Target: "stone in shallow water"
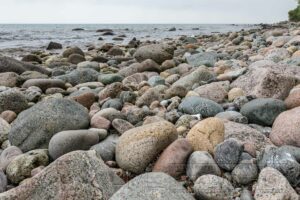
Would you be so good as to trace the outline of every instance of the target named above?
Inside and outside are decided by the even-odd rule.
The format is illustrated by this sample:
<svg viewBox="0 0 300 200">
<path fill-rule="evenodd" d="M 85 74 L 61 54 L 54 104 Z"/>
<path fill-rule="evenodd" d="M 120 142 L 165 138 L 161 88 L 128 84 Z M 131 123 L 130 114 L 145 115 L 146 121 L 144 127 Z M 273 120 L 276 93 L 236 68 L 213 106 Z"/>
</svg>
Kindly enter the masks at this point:
<svg viewBox="0 0 300 200">
<path fill-rule="evenodd" d="M 38 174 L 19 186 L 4 193 L 0 193 L 0 199 L 9 199 L 22 200 L 29 199 L 33 200 L 48 199 L 79 199 L 77 200 L 93 199 L 106 200 L 110 198 L 124 183 L 111 169 L 107 167 L 101 159 L 97 157 L 94 151 L 77 151 L 66 154 L 52 163 Z"/>
<path fill-rule="evenodd" d="M 151 172 L 153 173 L 148 173 L 138 176 L 130 181 L 126 184 L 118 191 L 112 196 L 110 200 L 122 200 L 126 199 L 135 200 L 170 200 L 194 200 L 194 198 L 187 192 L 185 188 L 174 179 L 170 176 L 164 173 L 158 172 Z"/>
<path fill-rule="evenodd" d="M 89 116 L 87 111 L 84 107 L 77 103 L 71 100 L 63 99 L 51 99 L 42 101 L 18 115 L 17 119 L 13 122 L 11 130 L 9 134 L 9 140 L 13 146 L 17 146 L 24 152 L 34 149 L 41 148 L 47 148 L 50 140 L 53 135 L 58 132 L 65 130 L 73 130 L 84 129 L 89 126 Z"/>
</svg>

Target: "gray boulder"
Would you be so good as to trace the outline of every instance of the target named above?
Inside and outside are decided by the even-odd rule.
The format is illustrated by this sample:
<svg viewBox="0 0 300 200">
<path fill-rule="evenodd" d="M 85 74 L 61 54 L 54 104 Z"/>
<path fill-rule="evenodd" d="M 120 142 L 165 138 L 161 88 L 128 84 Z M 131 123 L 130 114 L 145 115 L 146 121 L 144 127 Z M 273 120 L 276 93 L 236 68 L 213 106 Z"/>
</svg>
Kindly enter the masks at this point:
<svg viewBox="0 0 300 200">
<path fill-rule="evenodd" d="M 92 82 L 97 81 L 98 77 L 98 72 L 92 69 L 86 68 L 81 68 L 83 69 L 78 69 L 74 70 L 71 72 L 67 74 L 55 77 L 57 79 L 63 80 L 65 82 L 72 84 L 73 86 L 77 85 L 81 83 Z"/>
<path fill-rule="evenodd" d="M 82 106 L 74 101 L 66 99 L 57 99 L 53 98 L 40 102 L 32 107 L 23 112 L 19 114 L 16 120 L 12 123 L 12 128 L 9 134 L 9 140 L 13 146 L 18 146 L 22 151 L 26 152 L 33 149 L 42 148 L 48 148 L 48 144 L 52 136 L 56 133 L 66 130 L 73 130 L 84 129 L 89 126 L 89 116 L 87 110 Z"/>
<path fill-rule="evenodd" d="M 110 161 L 114 160 L 115 156 L 115 151 L 117 142 L 118 142 L 119 137 L 117 134 L 114 134 L 110 135 L 104 140 L 97 144 L 96 144 L 89 149 L 91 150 L 95 150 L 97 154 L 97 156 L 102 158 L 105 161 Z"/>
<path fill-rule="evenodd" d="M 141 62 L 148 59 L 152 59 L 153 60 L 159 64 L 163 63 L 166 60 L 172 59 L 174 50 L 173 47 L 167 46 L 168 45 L 156 44 L 152 44 L 150 45 L 143 46 L 139 48 L 138 48 L 135 54 L 134 53 L 134 58 L 139 62 Z"/>
<path fill-rule="evenodd" d="M 13 89 L 10 89 L 0 93 L 0 113 L 4 112 L 2 111 L 10 110 L 16 112 L 14 113 L 19 113 L 24 110 L 28 108 L 28 103 L 26 99 L 25 95 L 18 91 Z"/>
<path fill-rule="evenodd" d="M 12 58 L 3 56 L 0 56 L 0 73 L 5 72 L 14 72 L 18 74 L 21 74 L 26 71 L 36 71 L 45 74 L 49 75 L 51 73 L 45 69 L 41 67 L 37 66 L 31 64 L 16 60 Z"/>
<path fill-rule="evenodd" d="M 125 183 L 108 167 L 107 167 L 101 159 L 97 157 L 94 151 L 76 151 L 67 154 L 61 157 L 52 163 L 42 171 L 24 183 L 20 186 L 0 194 L 0 199 L 11 199 L 20 200 L 29 199 L 33 200 L 50 199 L 76 199 L 80 200 L 91 199 L 107 200 Z"/>
<path fill-rule="evenodd" d="M 112 196 L 110 200 L 122 200 L 126 199 L 135 200 L 190 200 L 195 200 L 185 189 L 182 185 L 178 183 L 175 179 L 168 175 L 164 173 L 158 172 L 153 172 L 151 173 L 147 173 L 136 177 L 123 186 L 123 187 Z"/>
</svg>

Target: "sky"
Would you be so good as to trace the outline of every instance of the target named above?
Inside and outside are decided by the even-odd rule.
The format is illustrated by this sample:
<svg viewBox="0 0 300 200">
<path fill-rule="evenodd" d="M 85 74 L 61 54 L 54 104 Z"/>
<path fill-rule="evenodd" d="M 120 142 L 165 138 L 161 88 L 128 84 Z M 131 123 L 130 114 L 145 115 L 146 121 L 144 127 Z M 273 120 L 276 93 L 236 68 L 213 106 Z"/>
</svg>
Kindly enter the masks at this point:
<svg viewBox="0 0 300 200">
<path fill-rule="evenodd" d="M 240 23 L 244 24 L 259 23 L 273 23 L 289 19 L 287 12 L 297 6 L 295 0 L 0 0 L 0 23 L 95 23 L 99 24 L 106 23 L 120 24 L 127 23 L 159 23 L 192 24 L 223 24 Z"/>
</svg>

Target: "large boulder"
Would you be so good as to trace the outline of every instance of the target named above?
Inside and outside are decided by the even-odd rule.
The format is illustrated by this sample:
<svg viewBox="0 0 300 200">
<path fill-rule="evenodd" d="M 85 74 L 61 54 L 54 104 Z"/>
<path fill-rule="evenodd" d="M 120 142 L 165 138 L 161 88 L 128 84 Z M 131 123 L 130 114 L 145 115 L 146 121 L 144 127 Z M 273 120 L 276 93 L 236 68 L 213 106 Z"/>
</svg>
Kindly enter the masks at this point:
<svg viewBox="0 0 300 200">
<path fill-rule="evenodd" d="M 138 176 L 130 181 L 126 184 L 118 191 L 114 194 L 110 200 L 122 200 L 126 199 L 135 200 L 166 200 L 194 200 L 191 194 L 188 193 L 185 188 L 174 179 L 170 176 L 164 173 L 158 172 L 151 172 L 153 173 L 148 173 Z"/>
<path fill-rule="evenodd" d="M 196 151 L 207 151 L 213 154 L 215 146 L 224 141 L 224 124 L 220 119 L 216 118 L 208 118 L 198 123 L 188 132 L 187 137 L 186 137 L 191 144 L 195 152 Z"/>
<path fill-rule="evenodd" d="M 255 192 L 255 196 L 254 196 L 256 200 L 282 200 L 286 199 L 293 200 L 299 200 L 299 196 L 298 195 L 286 179 L 280 172 L 273 168 L 269 167 L 263 169 L 260 174 L 258 180 Z"/>
<path fill-rule="evenodd" d="M 163 63 L 166 60 L 172 59 L 173 57 L 173 47 L 167 46 L 168 45 L 156 44 L 152 44 L 150 45 L 143 46 L 139 48 L 138 48 L 134 56 L 137 61 L 141 62 L 148 59 L 152 59 L 153 60 L 159 64 Z"/>
<path fill-rule="evenodd" d="M 197 114 L 201 114 L 202 117 L 213 117 L 219 113 L 224 111 L 222 107 L 222 106 L 215 102 L 208 99 L 203 98 L 195 96 L 191 96 L 184 99 L 178 108 L 179 110 L 180 111 L 187 114 L 193 114 L 191 115 Z"/>
<path fill-rule="evenodd" d="M 300 147 L 300 139 L 299 141 L 300 133 L 300 107 L 296 107 L 296 108 L 284 112 L 279 115 L 274 122 L 270 136 L 271 141 L 276 145 L 280 146 L 283 145 L 290 145 Z"/>
<path fill-rule="evenodd" d="M 260 98 L 252 101 L 242 106 L 241 110 L 241 114 L 247 117 L 250 123 L 253 123 L 265 126 L 271 126 L 278 115 L 286 110 L 286 107 L 283 101 L 277 99 L 267 98 Z"/>
<path fill-rule="evenodd" d="M 124 183 L 111 169 L 107 167 L 101 159 L 96 156 L 94 151 L 75 151 L 61 157 L 35 176 L 30 179 L 19 186 L 4 193 L 0 193 L 0 199 L 9 199 L 22 200 L 29 199 L 33 200 L 48 199 L 79 199 L 77 200 L 94 199 L 105 200 L 110 198 Z"/>
<path fill-rule="evenodd" d="M 18 91 L 13 89 L 10 89 L 3 92 L 0 92 L 0 113 L 2 113 L 4 111 L 10 110 L 16 112 L 14 113 L 19 113 L 24 110 L 28 108 L 28 103 L 24 94 Z"/>
<path fill-rule="evenodd" d="M 19 115 L 12 125 L 12 128 L 9 134 L 9 139 L 12 145 L 17 146 L 25 152 L 33 149 L 42 148 L 48 148 L 48 144 L 51 138 L 54 134 L 64 130 L 71 130 L 84 129 L 89 126 L 89 116 L 87 110 L 82 106 L 74 101 L 65 99 L 55 99 L 55 98 L 40 102 L 32 107 L 21 113 Z"/>
<path fill-rule="evenodd" d="M 288 96 L 289 92 L 296 84 L 300 74 L 300 70 L 292 66 L 278 65 L 271 66 L 267 65 L 266 66 L 256 66 L 250 67 L 249 71 L 244 75 L 241 76 L 231 84 L 231 87 L 237 87 L 241 88 L 245 91 L 247 95 L 254 95 L 260 98 L 271 98 L 282 99 L 282 100 Z"/>
<path fill-rule="evenodd" d="M 169 122 L 165 121 L 161 121 L 145 125 L 135 128 L 131 129 L 127 131 L 120 137 L 116 147 L 116 160 L 118 164 L 121 168 L 137 174 L 142 173 L 149 164 L 170 144 L 178 137 L 176 129 L 174 125 Z"/>
<path fill-rule="evenodd" d="M 36 71 L 45 74 L 49 74 L 51 73 L 47 70 L 41 67 L 37 66 L 31 64 L 16 60 L 12 58 L 3 56 L 0 56 L 0 73 L 5 72 L 14 72 L 18 74 L 21 74 L 26 71 Z"/>
</svg>

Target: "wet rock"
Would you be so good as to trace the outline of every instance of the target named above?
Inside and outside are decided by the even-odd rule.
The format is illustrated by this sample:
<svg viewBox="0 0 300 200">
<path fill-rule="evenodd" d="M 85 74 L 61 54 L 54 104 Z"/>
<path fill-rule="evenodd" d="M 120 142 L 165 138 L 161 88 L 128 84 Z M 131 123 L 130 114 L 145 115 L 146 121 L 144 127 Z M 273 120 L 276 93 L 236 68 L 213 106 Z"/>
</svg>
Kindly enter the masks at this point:
<svg viewBox="0 0 300 200">
<path fill-rule="evenodd" d="M 239 159 L 243 151 L 243 147 L 240 143 L 233 139 L 229 139 L 227 140 L 226 140 L 222 143 L 217 145 L 214 153 L 215 157 L 215 160 L 219 167 L 220 167 L 225 170 L 230 171 L 232 171 L 238 163 L 239 161 Z"/>
<path fill-rule="evenodd" d="M 211 155 L 208 152 L 204 151 L 196 151 L 192 153 L 188 160 L 186 173 L 189 178 L 193 181 L 196 181 L 200 176 L 210 174 L 219 176 L 221 175 L 221 171 Z"/>
<path fill-rule="evenodd" d="M 299 127 L 300 125 L 300 108 L 298 107 L 291 110 L 286 111 L 282 113 L 278 116 L 274 122 L 271 134 L 270 133 L 270 138 L 273 143 L 278 146 L 285 145 L 290 145 L 300 147 L 300 140 L 298 139 L 300 135 Z"/>
<path fill-rule="evenodd" d="M 271 126 L 278 115 L 286 110 L 286 108 L 284 102 L 280 100 L 269 98 L 260 98 L 249 102 L 249 103 L 245 104 L 241 109 L 241 114 L 247 117 L 250 123 L 253 123 L 262 125 L 267 126 Z"/>
<path fill-rule="evenodd" d="M 49 154 L 54 160 L 63 155 L 72 151 L 81 150 L 87 150 L 92 146 L 98 143 L 99 141 L 99 135 L 97 131 L 93 130 L 70 130 L 68 131 L 63 131 L 55 134 L 51 139 L 49 143 Z"/>
<path fill-rule="evenodd" d="M 203 98 L 194 96 L 184 98 L 181 104 L 179 105 L 178 110 L 184 113 L 189 114 L 201 114 L 201 116 L 206 117 L 212 117 L 219 113 L 224 111 L 222 107 L 218 104 L 215 102 L 208 99 Z"/>
<path fill-rule="evenodd" d="M 105 199 L 109 199 L 124 183 L 111 169 L 107 167 L 101 159 L 96 157 L 95 152 L 91 151 L 76 151 L 62 156 L 38 174 L 20 186 L 0 194 L 0 199 L 14 199 L 18 200 L 29 199 L 61 199 L 65 198 L 70 199 L 87 199 L 91 198 L 103 200 Z"/>
<path fill-rule="evenodd" d="M 152 162 L 158 154 L 162 151 L 170 144 L 177 139 L 177 133 L 176 129 L 174 125 L 166 121 L 157 122 L 149 124 L 129 130 L 122 135 L 119 140 L 116 147 L 116 160 L 118 164 L 121 168 L 132 172 L 138 174 L 143 172 L 150 162 Z"/>
<path fill-rule="evenodd" d="M 125 198 L 132 200 L 141 200 L 139 199 L 148 200 L 154 200 L 152 199 L 161 200 L 169 199 L 176 200 L 194 200 L 194 198 L 187 192 L 185 188 L 174 179 L 170 176 L 164 173 L 156 172 L 148 173 L 136 177 L 123 186 L 123 187 L 112 196 L 111 200 L 121 200 Z"/>
<path fill-rule="evenodd" d="M 156 162 L 153 168 L 153 172 L 163 172 L 177 179 L 180 175 L 184 174 L 185 169 L 187 160 L 190 154 L 191 154 L 193 150 L 188 140 L 184 139 L 177 139 L 165 149 Z"/>
<path fill-rule="evenodd" d="M 255 192 L 255 196 L 254 196 L 256 200 L 265 200 L 276 199 L 281 200 L 286 199 L 297 200 L 300 198 L 297 194 L 286 179 L 280 172 L 273 168 L 267 167 L 260 172 Z"/>
<path fill-rule="evenodd" d="M 19 61 L 9 57 L 1 56 L 0 57 L 0 73 L 7 72 L 14 72 L 18 74 L 21 74 L 26 71 L 36 71 L 45 74 L 49 74 L 51 73 L 47 70 L 41 67 L 37 66 L 27 63 Z"/>
<path fill-rule="evenodd" d="M 115 134 L 111 134 L 113 135 L 110 135 L 104 140 L 97 144 L 93 145 L 90 149 L 91 150 L 95 150 L 97 154 L 97 156 L 102 158 L 103 161 L 111 161 L 115 159 L 115 151 L 116 147 L 119 137 L 119 136 Z"/>
<path fill-rule="evenodd" d="M 214 151 L 215 146 L 220 143 L 223 142 L 224 138 L 224 125 L 222 121 L 220 119 L 216 118 L 209 118 L 204 120 L 197 123 L 188 133 L 186 138 L 187 138 L 193 147 L 194 151 L 208 151 L 209 153 L 213 153 Z"/>
<path fill-rule="evenodd" d="M 82 56 L 84 56 L 84 52 L 78 47 L 71 47 L 67 49 L 62 53 L 64 54 L 62 54 L 64 58 L 68 58 L 70 55 L 74 54 L 78 54 Z"/>
<path fill-rule="evenodd" d="M 2 113 L 3 111 L 10 110 L 16 112 L 14 113 L 19 113 L 28 108 L 28 103 L 25 96 L 20 92 L 16 90 L 12 89 L 10 89 L 3 92 L 0 92 L 0 112 Z"/>
<path fill-rule="evenodd" d="M 9 164 L 6 169 L 7 176 L 9 180 L 13 183 L 17 184 L 21 182 L 23 180 L 30 177 L 31 175 L 31 171 L 35 168 L 41 166 L 47 166 L 49 162 L 48 151 L 43 149 L 39 149 L 37 150 L 33 150 L 28 152 L 24 154 L 22 154 L 14 158 Z"/>
<path fill-rule="evenodd" d="M 70 130 L 83 129 L 88 127 L 89 123 L 89 117 L 87 112 L 85 108 L 79 104 L 73 101 L 65 99 L 50 99 L 41 102 L 37 104 L 23 112 L 18 115 L 17 119 L 13 122 L 11 130 L 9 134 L 9 140 L 13 145 L 17 146 L 25 152 L 34 149 L 48 147 L 48 143 L 53 135 L 58 132 L 65 130 Z"/>
<path fill-rule="evenodd" d="M 151 59 L 158 63 L 159 64 L 163 63 L 166 60 L 172 59 L 173 57 L 173 49 L 172 47 L 159 44 L 151 44 L 153 45 L 149 45 L 143 46 L 137 49 L 136 53 L 134 55 L 135 59 L 140 62 L 141 62 L 147 59 Z"/>
<path fill-rule="evenodd" d="M 52 42 L 52 40 L 48 45 L 46 49 L 49 50 L 58 49 L 62 49 L 62 44 L 56 42 Z"/>
<path fill-rule="evenodd" d="M 195 183 L 194 188 L 195 193 L 197 198 L 199 199 L 216 200 L 232 199 L 233 198 L 234 188 L 231 184 L 230 182 L 223 178 L 213 175 L 204 175 L 200 177 L 199 177 Z"/>
</svg>

